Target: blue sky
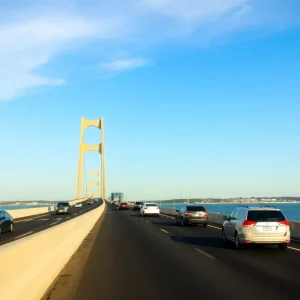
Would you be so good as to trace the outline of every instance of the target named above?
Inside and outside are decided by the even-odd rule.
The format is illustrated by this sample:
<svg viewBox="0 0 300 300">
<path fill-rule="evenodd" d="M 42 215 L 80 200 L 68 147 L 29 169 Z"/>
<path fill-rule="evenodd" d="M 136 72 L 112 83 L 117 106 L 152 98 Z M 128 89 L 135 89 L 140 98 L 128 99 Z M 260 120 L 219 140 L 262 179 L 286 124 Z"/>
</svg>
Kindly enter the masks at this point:
<svg viewBox="0 0 300 300">
<path fill-rule="evenodd" d="M 0 124 L 2 140 L 1 147 L 0 200 L 72 199 L 77 166 L 80 118 L 95 119 L 105 117 L 106 155 L 108 192 L 123 191 L 127 200 L 150 199 L 154 200 L 181 197 L 215 197 L 300 195 L 299 122 L 300 101 L 300 3 L 296 0 L 139 0 L 88 1 L 59 0 L 47 1 L 5 1 L 0 3 Z M 95 152 L 86 155 L 86 171 L 99 168 L 101 158 Z M 98 143 L 98 131 L 90 127 L 86 132 L 86 143 Z"/>
</svg>

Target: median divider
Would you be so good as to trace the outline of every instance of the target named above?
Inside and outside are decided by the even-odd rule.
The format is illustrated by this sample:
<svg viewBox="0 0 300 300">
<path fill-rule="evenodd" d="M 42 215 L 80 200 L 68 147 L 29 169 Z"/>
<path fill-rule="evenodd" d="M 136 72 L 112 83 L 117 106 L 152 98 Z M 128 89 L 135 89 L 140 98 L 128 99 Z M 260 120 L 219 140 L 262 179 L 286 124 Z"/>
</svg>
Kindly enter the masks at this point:
<svg viewBox="0 0 300 300">
<path fill-rule="evenodd" d="M 12 300 L 39 300 L 68 261 L 78 248 L 105 210 L 105 202 L 102 205 L 80 216 L 63 223 L 35 234 L 7 244 L 0 247 L 0 259 L 1 263 L 0 282 L 0 291 L 1 299 Z"/>
</svg>

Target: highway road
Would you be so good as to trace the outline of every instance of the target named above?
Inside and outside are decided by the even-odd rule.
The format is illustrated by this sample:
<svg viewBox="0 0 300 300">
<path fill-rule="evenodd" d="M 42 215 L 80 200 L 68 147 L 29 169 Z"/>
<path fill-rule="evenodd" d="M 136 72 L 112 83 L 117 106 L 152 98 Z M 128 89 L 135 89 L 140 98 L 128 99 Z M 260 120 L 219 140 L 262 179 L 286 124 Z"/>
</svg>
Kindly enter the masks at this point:
<svg viewBox="0 0 300 300">
<path fill-rule="evenodd" d="M 102 200 L 97 203 L 91 204 L 93 205 L 84 204 L 82 208 L 78 208 L 72 207 L 72 215 L 57 215 L 53 212 L 47 213 L 48 214 L 39 215 L 17 219 L 14 220 L 14 228 L 13 232 L 9 233 L 2 233 L 0 236 L 0 246 L 7 243 L 17 240 L 22 238 L 36 233 L 56 225 L 60 224 L 69 220 L 77 217 L 95 208 L 102 204 Z"/>
<path fill-rule="evenodd" d="M 44 299 L 53 300 L 64 299 L 68 300 L 97 299 L 108 299 L 112 300 L 127 299 L 186 299 L 190 298 L 221 299 L 299 299 L 300 291 L 300 244 L 293 244 L 287 252 L 283 252 L 274 247 L 253 246 L 240 250 L 235 250 L 233 246 L 223 243 L 221 239 L 221 230 L 216 227 L 181 227 L 175 224 L 174 219 L 167 217 L 150 217 L 142 218 L 138 212 L 128 211 L 119 211 L 109 207 L 105 214 L 104 219 L 98 222 L 84 245 L 63 270 L 46 293 Z"/>
</svg>

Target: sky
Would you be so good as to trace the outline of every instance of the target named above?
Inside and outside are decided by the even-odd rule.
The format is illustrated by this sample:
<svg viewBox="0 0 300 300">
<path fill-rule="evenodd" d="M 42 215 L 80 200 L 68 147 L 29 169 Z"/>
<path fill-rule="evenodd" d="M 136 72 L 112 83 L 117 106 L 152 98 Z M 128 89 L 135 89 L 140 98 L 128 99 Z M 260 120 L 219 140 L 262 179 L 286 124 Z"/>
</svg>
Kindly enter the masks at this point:
<svg viewBox="0 0 300 300">
<path fill-rule="evenodd" d="M 94 0 L 2 0 L 0 4 L 0 123 L 1 143 L 0 200 L 53 200 L 72 199 L 76 180 L 78 158 L 80 119 L 104 119 L 107 183 L 107 192 L 123 192 L 127 200 L 156 200 L 178 198 L 277 196 L 300 196 L 300 159 L 299 155 L 300 137 L 300 2 L 295 0 Z M 100 155 L 90 151 L 85 158 L 85 173 L 100 168 Z M 95 127 L 85 130 L 85 143 L 100 143 L 100 133 Z"/>
</svg>

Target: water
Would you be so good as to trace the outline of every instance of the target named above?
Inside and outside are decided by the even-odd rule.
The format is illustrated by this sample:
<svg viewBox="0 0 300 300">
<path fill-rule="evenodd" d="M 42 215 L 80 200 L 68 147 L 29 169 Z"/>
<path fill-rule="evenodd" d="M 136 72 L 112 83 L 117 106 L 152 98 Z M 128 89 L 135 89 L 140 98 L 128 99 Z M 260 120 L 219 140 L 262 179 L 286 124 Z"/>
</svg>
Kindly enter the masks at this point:
<svg viewBox="0 0 300 300">
<path fill-rule="evenodd" d="M 300 203 L 281 203 L 267 204 L 269 203 L 263 204 L 257 204 L 253 203 L 249 204 L 234 204 L 230 203 L 232 204 L 204 204 L 203 205 L 208 212 L 216 212 L 222 214 L 230 214 L 233 209 L 234 208 L 239 205 L 244 206 L 258 206 L 256 205 L 263 206 L 274 206 L 282 210 L 282 211 L 288 220 L 295 220 L 300 221 Z M 184 204 L 162 204 L 161 207 L 164 208 L 179 208 Z M 198 204 L 198 205 L 202 205 L 203 204 Z"/>
<path fill-rule="evenodd" d="M 50 205 L 12 205 L 10 206 L 0 205 L 0 210 L 9 210 L 24 209 L 33 208 L 42 207 L 46 207 Z"/>
</svg>

